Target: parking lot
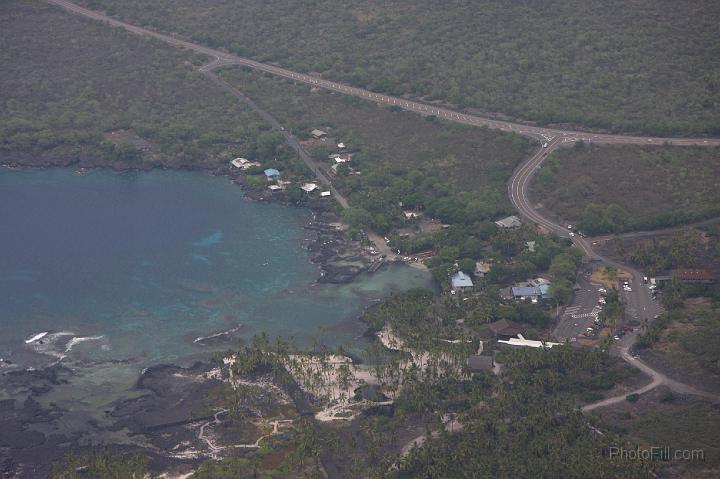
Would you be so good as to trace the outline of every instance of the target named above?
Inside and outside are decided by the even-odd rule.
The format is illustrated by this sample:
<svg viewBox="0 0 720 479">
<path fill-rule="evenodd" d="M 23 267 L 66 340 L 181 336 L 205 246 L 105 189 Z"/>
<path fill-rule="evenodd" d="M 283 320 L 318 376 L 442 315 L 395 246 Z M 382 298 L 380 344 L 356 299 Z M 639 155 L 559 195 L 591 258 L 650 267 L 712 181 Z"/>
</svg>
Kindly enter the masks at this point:
<svg viewBox="0 0 720 479">
<path fill-rule="evenodd" d="M 590 283 L 588 271 L 582 271 L 576 279 L 576 287 L 572 302 L 565 309 L 553 334 L 558 341 L 563 341 L 581 336 L 587 331 L 587 328 L 594 326 L 593 322 L 597 317 L 601 309 L 598 304 L 598 300 L 600 296 L 599 290 L 600 286 Z"/>
</svg>

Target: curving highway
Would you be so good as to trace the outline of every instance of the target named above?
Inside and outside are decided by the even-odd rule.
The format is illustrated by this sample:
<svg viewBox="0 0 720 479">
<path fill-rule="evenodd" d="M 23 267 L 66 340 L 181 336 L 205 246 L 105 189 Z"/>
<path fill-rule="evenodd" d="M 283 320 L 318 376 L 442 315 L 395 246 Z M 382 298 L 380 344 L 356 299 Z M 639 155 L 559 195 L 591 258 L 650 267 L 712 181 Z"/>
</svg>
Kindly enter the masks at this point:
<svg viewBox="0 0 720 479">
<path fill-rule="evenodd" d="M 243 66 L 314 86 L 428 116 L 433 116 L 458 123 L 492 128 L 514 133 L 540 140 L 544 145 L 527 160 L 517 167 L 508 184 L 508 194 L 513 204 L 523 217 L 562 237 L 570 237 L 567 228 L 543 216 L 535 210 L 528 197 L 528 186 L 535 172 L 549 154 L 561 145 L 578 141 L 607 144 L 627 144 L 691 146 L 720 146 L 720 138 L 668 138 L 605 134 L 539 127 L 487 118 L 455 111 L 448 108 L 377 93 L 262 63 L 123 22 L 64 0 L 43 0 L 49 3 L 83 16 L 121 28 L 138 35 L 155 38 L 169 44 L 209 56 L 214 59 L 199 70 L 257 110 L 257 106 L 240 92 L 234 89 L 212 74 L 212 70 L 226 66 Z M 641 273 L 628 265 L 622 264 L 593 252 L 590 241 L 575 235 L 571 240 L 589 258 L 629 272 L 633 277 L 632 281 L 633 291 L 626 299 L 632 306 L 631 310 L 638 320 L 649 319 L 648 315 L 653 306 L 648 289 L 643 286 Z M 696 390 L 684 384 L 670 379 L 629 355 L 627 351 L 638 332 L 625 337 L 615 352 L 626 361 L 652 377 L 653 382 L 634 392 L 639 394 L 646 392 L 661 384 L 666 384 L 676 391 L 718 398 L 713 395 Z M 332 186 L 327 178 L 313 166 L 309 164 L 322 183 L 330 186 L 335 197 L 347 208 L 347 203 Z M 590 410 L 624 400 L 624 395 L 586 406 L 585 410 Z M 285 133 L 286 140 L 297 149 L 296 141 L 289 133 Z M 273 118 L 271 123 L 282 130 Z"/>
<path fill-rule="evenodd" d="M 561 143 L 572 143 L 580 140 L 588 142 L 608 144 L 652 144 L 661 145 L 667 143 L 680 146 L 700 145 L 709 146 L 720 146 L 720 138 L 674 138 L 616 135 L 538 127 L 519 123 L 495 120 L 476 115 L 467 114 L 444 107 L 377 93 L 271 65 L 266 64 L 177 38 L 173 36 L 156 32 L 120 21 L 65 0 L 45 0 L 46 2 L 63 8 L 78 14 L 122 28 L 132 33 L 157 39 L 169 44 L 209 56 L 213 58 L 213 68 L 221 66 L 243 66 L 321 88 L 418 113 L 427 116 L 432 115 L 446 120 L 469 125 L 482 126 L 514 133 L 548 142 L 558 138 Z"/>
</svg>

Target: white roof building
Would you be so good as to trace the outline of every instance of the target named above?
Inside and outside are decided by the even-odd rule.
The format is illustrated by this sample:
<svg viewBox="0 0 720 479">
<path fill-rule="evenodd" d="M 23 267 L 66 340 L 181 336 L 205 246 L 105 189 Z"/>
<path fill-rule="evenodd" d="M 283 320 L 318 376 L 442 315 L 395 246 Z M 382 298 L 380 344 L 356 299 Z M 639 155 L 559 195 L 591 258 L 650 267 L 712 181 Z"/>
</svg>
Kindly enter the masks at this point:
<svg viewBox="0 0 720 479">
<path fill-rule="evenodd" d="M 331 196 L 331 192 L 329 191 L 324 191 L 320 193 L 321 198 L 322 197 L 329 197 Z"/>
<path fill-rule="evenodd" d="M 409 210 L 408 210 L 403 211 L 403 212 L 406 219 L 410 219 L 417 218 L 421 217 L 423 213 L 421 212 Z"/>
<path fill-rule="evenodd" d="M 560 346 L 562 343 L 546 342 L 535 340 L 528 340 L 524 338 L 520 333 L 517 338 L 511 338 L 507 340 L 498 340 L 498 343 L 502 343 L 507 344 L 513 346 L 528 347 L 549 349 L 555 346 Z"/>
<path fill-rule="evenodd" d="M 249 160 L 248 160 L 244 158 L 236 158 L 231 161 L 231 163 L 232 165 L 238 168 L 242 168 Z"/>
<path fill-rule="evenodd" d="M 308 193 L 313 191 L 319 187 L 316 184 L 312 183 L 307 183 L 303 185 L 302 184 L 301 188 L 303 191 L 308 192 Z"/>
</svg>

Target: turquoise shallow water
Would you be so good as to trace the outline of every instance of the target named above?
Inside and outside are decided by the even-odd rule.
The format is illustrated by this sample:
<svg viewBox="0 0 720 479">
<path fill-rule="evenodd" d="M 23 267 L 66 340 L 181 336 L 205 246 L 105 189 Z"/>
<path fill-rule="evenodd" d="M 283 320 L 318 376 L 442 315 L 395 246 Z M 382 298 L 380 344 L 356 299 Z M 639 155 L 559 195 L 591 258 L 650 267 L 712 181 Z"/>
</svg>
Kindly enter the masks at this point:
<svg viewBox="0 0 720 479">
<path fill-rule="evenodd" d="M 65 355 L 64 361 L 88 364 L 110 359 L 127 359 L 127 371 L 112 370 L 122 377 L 149 365 L 164 362 L 184 363 L 207 357 L 213 346 L 198 346 L 193 339 L 242 326 L 241 335 L 247 337 L 259 332 L 296 338 L 301 345 L 314 336 L 332 344 L 351 343 L 365 328 L 356 318 L 364 306 L 393 289 L 429 285 L 429 275 L 406 267 L 393 267 L 349 285 L 317 285 L 318 269 L 308 261 L 305 245 L 307 211 L 248 201 L 240 189 L 225 179 L 200 173 L 159 171 L 121 174 L 98 169 L 80 177 L 73 170 L 60 168 L 37 171 L 0 171 L 0 357 L 36 367 Z M 27 345 L 24 340 L 42 332 L 67 333 L 60 345 Z"/>
</svg>

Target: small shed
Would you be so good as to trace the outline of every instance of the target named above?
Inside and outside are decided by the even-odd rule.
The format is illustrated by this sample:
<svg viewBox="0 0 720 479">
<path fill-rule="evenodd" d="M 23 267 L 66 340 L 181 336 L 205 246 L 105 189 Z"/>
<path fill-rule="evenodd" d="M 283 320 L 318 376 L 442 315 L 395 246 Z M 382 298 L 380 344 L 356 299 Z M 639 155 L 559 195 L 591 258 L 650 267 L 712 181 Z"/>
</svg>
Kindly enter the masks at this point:
<svg viewBox="0 0 720 479">
<path fill-rule="evenodd" d="M 276 179 L 280 177 L 280 173 L 277 169 L 271 168 L 264 170 L 264 174 L 265 174 L 268 180 Z"/>
<path fill-rule="evenodd" d="M 469 275 L 468 275 L 462 271 L 459 271 L 452 276 L 451 280 L 452 288 L 455 290 L 459 290 L 473 287 L 473 283 Z"/>
<path fill-rule="evenodd" d="M 331 196 L 331 192 L 329 191 L 324 191 L 320 193 L 320 195 L 321 197 L 326 198 Z"/>
<path fill-rule="evenodd" d="M 317 129 L 313 129 L 311 132 L 312 137 L 318 139 L 327 137 L 327 132 Z"/>
<path fill-rule="evenodd" d="M 268 186 L 268 189 L 274 192 L 282 190 L 284 188 L 281 186 L 276 184 L 272 184 Z"/>
<path fill-rule="evenodd" d="M 308 193 L 312 192 L 313 191 L 319 187 L 314 183 L 307 183 L 303 185 L 302 184 L 301 189 L 304 191 Z"/>
<path fill-rule="evenodd" d="M 476 262 L 476 266 L 474 271 L 474 275 L 477 277 L 483 277 L 489 272 L 491 268 L 491 264 L 489 262 L 479 261 L 480 262 Z"/>
</svg>

